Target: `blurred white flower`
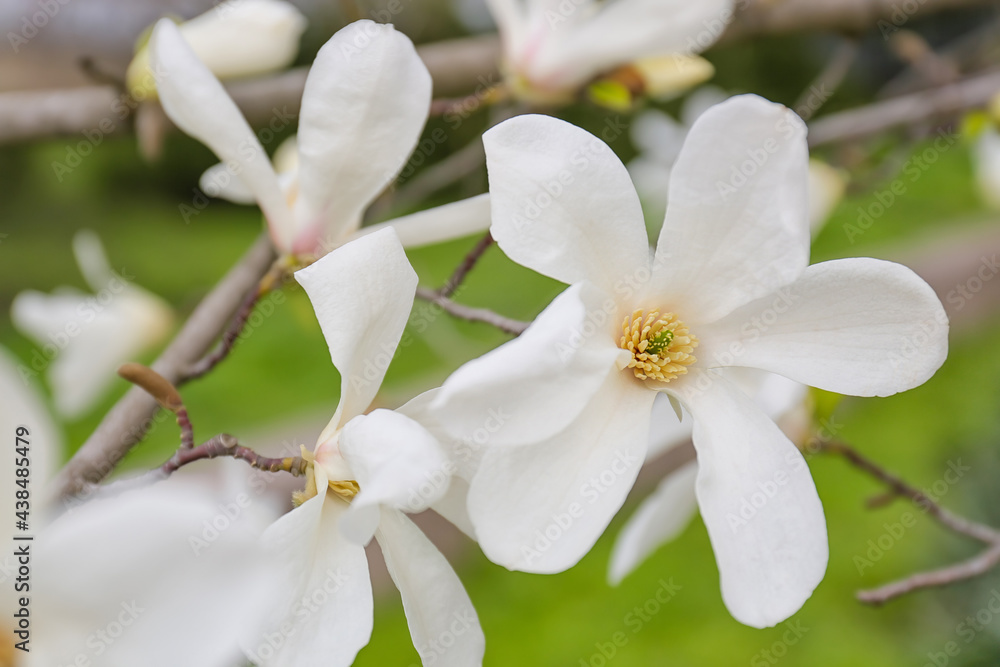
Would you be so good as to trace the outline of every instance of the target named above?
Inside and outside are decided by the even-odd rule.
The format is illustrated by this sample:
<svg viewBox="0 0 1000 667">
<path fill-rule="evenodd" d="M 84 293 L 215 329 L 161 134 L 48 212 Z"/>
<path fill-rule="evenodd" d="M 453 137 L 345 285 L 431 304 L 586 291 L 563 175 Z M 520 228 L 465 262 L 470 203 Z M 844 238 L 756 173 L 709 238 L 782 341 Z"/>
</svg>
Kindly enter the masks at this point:
<svg viewBox="0 0 1000 667">
<path fill-rule="evenodd" d="M 279 178 L 260 142 L 222 86 L 188 46 L 173 23 L 163 20 L 154 29 L 151 48 L 154 67 L 163 75 L 158 87 L 165 112 L 180 128 L 212 149 L 225 165 L 211 169 L 202 182 L 219 184 L 208 193 L 245 201 L 252 195 L 264 213 L 275 246 L 284 253 L 322 254 L 376 228 L 359 229 L 364 211 L 399 173 L 418 141 L 430 109 L 432 79 L 409 39 L 389 26 L 362 19 L 340 30 L 321 49 L 309 73 L 303 95 L 294 165 Z M 489 201 L 485 195 L 385 223 L 395 227 L 406 245 L 419 245 L 484 231 L 489 225 Z M 238 180 L 240 184 L 230 189 L 228 181 Z"/>
<path fill-rule="evenodd" d="M 293 4 L 279 0 L 228 0 L 217 5 L 210 10 L 178 26 L 179 32 L 208 69 L 218 77 L 224 79 L 259 75 L 285 68 L 293 62 L 299 50 L 299 40 L 307 25 L 307 19 Z M 159 72 L 154 72 L 150 65 L 150 51 L 148 41 L 139 48 L 126 73 L 126 86 L 138 101 L 156 97 Z"/>
<path fill-rule="evenodd" d="M 558 3 L 550 0 L 487 0 L 502 38 L 503 67 L 508 83 L 518 97 L 542 103 L 559 103 L 571 101 L 578 90 L 598 77 L 623 66 L 634 65 L 649 94 L 660 96 L 701 83 L 713 74 L 712 65 L 694 55 L 708 47 L 721 36 L 733 14 L 733 0 L 703 0 L 697 3 L 678 0 L 582 0 Z"/>
<path fill-rule="evenodd" d="M 417 280 L 394 231 L 386 229 L 346 244 L 295 275 L 309 296 L 341 378 L 341 399 L 335 415 L 320 437 L 313 453 L 303 452 L 312 462 L 305 491 L 296 498 L 300 505 L 269 528 L 264 538 L 282 558 L 288 582 L 285 596 L 258 639 L 245 647 L 253 663 L 268 667 L 296 667 L 304 665 L 348 666 L 370 639 L 373 623 L 373 602 L 365 546 L 375 536 L 384 556 L 390 573 L 400 592 L 413 643 L 425 664 L 471 667 L 482 664 L 485 642 L 475 611 L 462 585 L 443 555 L 403 513 L 424 510 L 447 492 L 451 476 L 443 447 L 427 429 L 401 412 L 378 409 L 366 415 L 398 345 L 412 306 Z"/>
<path fill-rule="evenodd" d="M 666 200 L 671 171 L 689 129 L 701 114 L 730 96 L 719 88 L 705 86 L 693 92 L 683 103 L 680 123 L 664 112 L 652 109 L 639 113 L 632 122 L 631 139 L 639 153 L 627 166 L 651 223 L 658 225 L 650 231 L 657 232 L 666 210 Z M 842 198 L 846 188 L 846 180 L 843 173 L 818 159 L 812 158 L 809 162 L 809 218 L 814 234 L 821 229 Z"/>
<path fill-rule="evenodd" d="M 467 509 L 480 544 L 489 558 L 511 569 L 550 573 L 571 567 L 593 546 L 625 499 L 647 454 L 651 407 L 661 392 L 690 412 L 698 457 L 697 496 L 720 569 L 723 599 L 737 620 L 756 627 L 772 626 L 798 610 L 824 575 L 828 554 L 824 514 L 807 466 L 798 450 L 757 405 L 718 368 L 752 367 L 829 391 L 860 396 L 885 396 L 923 384 L 946 359 L 948 326 L 944 310 L 931 288 L 905 266 L 873 259 L 844 259 L 809 266 L 806 127 L 792 111 L 754 96 L 740 96 L 706 111 L 690 130 L 671 177 L 668 209 L 655 254 L 651 258 L 639 199 L 623 165 L 607 145 L 585 131 L 552 117 L 525 115 L 501 123 L 484 135 L 493 209 L 492 235 L 511 260 L 571 286 L 548 306 L 523 335 L 459 369 L 443 384 L 432 405 L 455 438 L 477 432 L 489 414 L 504 415 L 504 425 L 487 436 L 478 471 L 471 479 Z M 770 490 L 767 501 L 744 521 L 741 507 L 763 485 Z"/>
<path fill-rule="evenodd" d="M 32 640 L 29 667 L 78 664 L 106 667 L 141 665 L 152 667 L 230 667 L 240 663 L 240 639 L 258 625 L 272 607 L 281 581 L 270 555 L 260 545 L 261 526 L 238 500 L 179 474 L 170 480 L 108 499 L 91 501 L 68 512 L 41 531 L 33 545 Z"/>
<path fill-rule="evenodd" d="M 132 283 L 129 277 L 114 272 L 95 233 L 81 230 L 74 238 L 73 247 L 77 263 L 93 294 L 88 294 L 73 288 L 61 288 L 50 294 L 30 290 L 18 294 L 12 305 L 11 317 L 16 328 L 42 347 L 33 353 L 29 366 L 21 366 L 24 373 L 35 376 L 45 368 L 57 411 L 62 417 L 72 419 L 84 414 L 101 400 L 116 378 L 116 370 L 122 363 L 134 360 L 163 341 L 172 328 L 174 319 L 172 309 L 164 300 Z"/>
<path fill-rule="evenodd" d="M 981 197 L 991 208 L 1000 209 L 1000 132 L 991 125 L 987 125 L 975 141 L 972 154 L 976 182 Z"/>
</svg>

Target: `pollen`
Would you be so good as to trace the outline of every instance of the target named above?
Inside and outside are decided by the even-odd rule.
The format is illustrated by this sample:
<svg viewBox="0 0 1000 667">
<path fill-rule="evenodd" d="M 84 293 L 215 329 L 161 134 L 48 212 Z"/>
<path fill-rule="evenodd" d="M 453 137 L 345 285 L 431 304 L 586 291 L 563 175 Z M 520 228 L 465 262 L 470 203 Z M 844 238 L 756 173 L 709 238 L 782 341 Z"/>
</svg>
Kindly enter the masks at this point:
<svg viewBox="0 0 1000 667">
<path fill-rule="evenodd" d="M 696 361 L 693 351 L 698 345 L 698 339 L 688 331 L 688 327 L 676 317 L 674 313 L 661 313 L 656 310 L 646 312 L 640 308 L 624 319 L 619 347 L 630 352 L 632 356 L 627 367 L 632 369 L 638 379 L 668 382 L 687 372 L 687 367 Z"/>
</svg>

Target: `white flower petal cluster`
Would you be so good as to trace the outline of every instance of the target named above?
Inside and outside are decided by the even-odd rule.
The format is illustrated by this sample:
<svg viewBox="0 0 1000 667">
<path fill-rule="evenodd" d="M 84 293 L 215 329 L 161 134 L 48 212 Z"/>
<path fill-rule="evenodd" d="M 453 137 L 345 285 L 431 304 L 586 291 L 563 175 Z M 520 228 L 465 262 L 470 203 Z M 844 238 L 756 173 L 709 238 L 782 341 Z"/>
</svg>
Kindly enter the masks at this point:
<svg viewBox="0 0 1000 667">
<path fill-rule="evenodd" d="M 643 60 L 659 59 L 664 62 L 649 64 L 651 72 L 642 72 L 651 88 L 659 92 L 695 85 L 712 74 L 712 66 L 692 56 L 708 47 L 720 37 L 733 14 L 733 0 L 703 0 L 697 3 L 678 0 L 575 0 L 571 3 L 548 0 L 487 0 L 500 31 L 506 75 L 515 92 L 521 96 L 543 102 L 563 102 L 572 98 L 577 90 L 597 77 L 621 66 L 639 63 L 641 72 Z"/>
<path fill-rule="evenodd" d="M 77 263 L 92 293 L 66 287 L 47 294 L 31 290 L 19 293 L 12 304 L 11 317 L 16 327 L 40 346 L 27 365 L 21 365 L 22 375 L 33 376 L 45 370 L 54 397 L 57 414 L 69 419 L 80 417 L 101 401 L 115 379 L 118 367 L 128 361 L 132 361 L 161 343 L 171 330 L 174 322 L 173 310 L 163 299 L 138 286 L 112 269 L 98 238 L 93 232 L 83 231 L 74 236 L 73 247 Z"/>
<path fill-rule="evenodd" d="M 486 644 L 471 600 L 445 558 L 403 512 L 421 512 L 447 493 L 451 474 L 444 447 L 428 429 L 402 412 L 379 409 L 367 413 L 403 333 L 418 282 L 394 230 L 384 229 L 344 245 L 295 275 L 311 300 L 341 380 L 341 402 L 309 458 L 313 461 L 300 505 L 269 528 L 263 539 L 280 559 L 287 584 L 282 598 L 260 636 L 245 648 L 253 663 L 268 667 L 346 666 L 352 663 L 358 651 L 368 643 L 373 627 L 373 602 L 365 546 L 375 536 L 393 580 L 400 591 L 413 642 L 425 664 L 465 667 L 481 664 Z"/>
<path fill-rule="evenodd" d="M 307 19 L 295 6 L 282 0 L 228 0 L 218 4 L 208 11 L 179 25 L 178 31 L 208 69 L 221 79 L 232 79 L 259 75 L 282 69 L 290 65 L 298 54 L 300 38 L 307 26 Z M 140 100 L 156 96 L 157 74 L 151 64 L 149 44 L 145 43 L 137 52 L 126 73 L 126 85 L 133 96 Z"/>
<path fill-rule="evenodd" d="M 822 578 L 829 554 L 822 506 L 802 455 L 767 415 L 727 376 L 726 368 L 754 368 L 829 391 L 860 396 L 885 396 L 917 386 L 931 377 L 946 357 L 948 324 L 942 306 L 929 286 L 905 266 L 873 259 L 845 259 L 809 266 L 806 126 L 792 111 L 754 96 L 740 96 L 709 109 L 693 125 L 672 171 L 665 222 L 654 254 L 648 248 L 639 200 L 625 168 L 606 144 L 581 129 L 547 116 L 519 116 L 485 134 L 493 213 L 492 236 L 512 260 L 570 285 L 519 338 L 464 366 L 446 381 L 431 405 L 456 441 L 476 431 L 491 414 L 506 418 L 482 449 L 468 481 L 467 512 L 476 537 L 489 558 L 512 569 L 552 573 L 571 567 L 590 549 L 623 503 L 647 454 L 651 408 L 661 392 L 690 413 L 698 462 L 696 497 L 719 563 L 723 598 L 736 619 L 758 628 L 773 625 L 798 610 Z M 740 512 L 748 501 L 756 510 L 749 519 Z M 764 489 L 766 503 L 751 501 Z"/>
<path fill-rule="evenodd" d="M 285 173 L 280 179 L 255 133 L 212 72 L 201 62 L 173 23 L 164 19 L 155 27 L 150 48 L 161 100 L 167 115 L 185 132 L 208 146 L 223 161 L 202 183 L 220 183 L 215 192 L 246 201 L 251 194 L 263 212 L 276 248 L 287 254 L 321 254 L 373 229 L 360 229 L 363 213 L 403 168 L 419 139 L 430 109 L 432 79 L 410 40 L 392 27 L 365 20 L 352 23 L 335 34 L 319 52 L 307 78 L 299 118 L 296 157 L 282 160 Z M 400 229 L 400 236 L 411 245 L 431 243 L 484 230 L 489 226 L 488 198 L 481 196 L 388 223 Z M 239 180 L 239 185 L 229 191 L 229 182 Z"/>
</svg>

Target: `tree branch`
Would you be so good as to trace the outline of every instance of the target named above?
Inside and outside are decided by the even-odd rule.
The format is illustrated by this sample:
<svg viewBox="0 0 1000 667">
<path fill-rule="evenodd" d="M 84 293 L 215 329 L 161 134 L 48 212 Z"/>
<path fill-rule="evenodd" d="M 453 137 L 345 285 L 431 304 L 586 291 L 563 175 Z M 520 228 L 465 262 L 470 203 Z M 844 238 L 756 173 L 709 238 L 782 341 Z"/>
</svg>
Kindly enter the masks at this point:
<svg viewBox="0 0 1000 667">
<path fill-rule="evenodd" d="M 507 318 L 487 309 L 470 307 L 457 303 L 442 295 L 437 291 L 426 288 L 418 287 L 416 295 L 419 298 L 435 304 L 453 316 L 470 321 L 483 322 L 493 326 L 508 334 L 520 335 L 531 323 Z"/>
<path fill-rule="evenodd" d="M 979 107 L 985 106 L 1000 89 L 1000 71 L 994 71 L 966 79 L 962 81 L 894 98 L 858 108 L 829 115 L 812 122 L 809 128 L 809 146 L 815 147 L 837 142 L 862 139 L 899 126 L 949 117 Z"/>
<path fill-rule="evenodd" d="M 171 383 L 178 383 L 189 366 L 203 356 L 230 322 L 236 310 L 252 287 L 257 285 L 271 266 L 275 256 L 266 232 L 201 302 L 172 342 L 152 366 L 153 370 Z M 144 437 L 158 408 L 157 401 L 139 387 L 132 387 L 105 417 L 95 431 L 54 480 L 50 488 L 57 498 L 80 493 L 89 484 L 95 484 L 111 472 L 128 451 Z"/>
</svg>

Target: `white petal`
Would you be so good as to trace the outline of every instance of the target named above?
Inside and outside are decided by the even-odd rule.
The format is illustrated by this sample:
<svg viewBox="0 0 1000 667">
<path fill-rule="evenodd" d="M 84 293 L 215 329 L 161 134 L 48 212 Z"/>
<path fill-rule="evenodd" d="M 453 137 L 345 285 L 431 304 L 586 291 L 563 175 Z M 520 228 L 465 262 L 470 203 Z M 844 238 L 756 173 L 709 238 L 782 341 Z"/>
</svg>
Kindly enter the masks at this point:
<svg viewBox="0 0 1000 667">
<path fill-rule="evenodd" d="M 199 58 L 211 72 L 221 79 L 257 75 L 284 68 L 293 62 L 299 50 L 299 40 L 307 25 L 306 17 L 292 4 L 278 0 L 231 0 L 219 4 L 209 11 L 181 25 L 180 32 Z"/>
<path fill-rule="evenodd" d="M 199 180 L 199 188 L 210 197 L 224 199 L 233 203 L 242 204 L 252 204 L 256 202 L 254 192 L 225 164 L 220 163 L 211 167 L 203 173 Z"/>
<path fill-rule="evenodd" d="M 257 638 L 245 644 L 244 649 L 253 663 L 262 667 L 349 667 L 359 651 L 369 642 L 373 625 L 373 599 L 365 549 L 343 538 L 337 524 L 349 507 L 344 501 L 321 493 L 280 519 L 265 532 L 264 541 L 280 558 L 282 569 L 271 574 L 285 584 L 285 596 L 273 609 L 271 619 Z M 322 489 L 326 489 L 326 479 L 318 475 L 317 482 Z"/>
<path fill-rule="evenodd" d="M 274 566 L 259 547 L 259 535 L 248 525 L 232 498 L 222 498 L 174 479 L 108 500 L 98 500 L 72 510 L 42 532 L 34 545 L 32 612 L 34 623 L 31 650 L 40 649 L 45 657 L 39 661 L 47 665 L 79 664 L 78 656 L 98 657 L 101 665 L 127 665 L 215 667 L 235 662 L 238 650 L 237 640 L 246 627 L 257 626 L 278 592 L 270 574 Z"/>
<path fill-rule="evenodd" d="M 326 248 L 337 245 L 358 228 L 364 210 L 394 178 L 401 169 L 418 141 L 429 112 L 431 97 L 431 78 L 410 40 L 391 26 L 363 20 L 351 24 L 335 34 L 320 51 L 309 74 L 303 95 L 299 135 L 301 195 L 296 205 L 300 236 L 315 228 Z"/>
<path fill-rule="evenodd" d="M 642 57 L 672 54 L 688 54 L 706 49 L 721 35 L 732 16 L 732 0 L 703 0 L 699 3 L 680 0 L 619 0 L 594 7 L 571 6 L 571 10 L 553 11 L 535 15 L 534 26 L 536 37 L 523 43 L 524 53 L 514 60 L 519 69 L 540 85 L 552 88 L 571 88 L 581 85 L 597 75 Z"/>
<path fill-rule="evenodd" d="M 616 585 L 662 545 L 672 540 L 682 532 L 693 517 L 697 509 L 697 501 L 695 493 L 695 482 L 698 472 L 697 462 L 690 462 L 663 478 L 655 492 L 645 499 L 618 535 L 612 553 L 608 572 L 609 583 Z"/>
<path fill-rule="evenodd" d="M 81 230 L 73 236 L 73 251 L 76 262 L 89 287 L 95 292 L 99 292 L 107 287 L 116 278 L 116 274 L 111 266 L 104 248 L 97 234 L 90 230 Z"/>
<path fill-rule="evenodd" d="M 156 296 L 116 276 L 93 296 L 67 289 L 50 295 L 32 291 L 21 292 L 12 303 L 11 318 L 16 327 L 37 342 L 41 349 L 33 355 L 32 365 L 37 371 L 48 366 L 48 376 L 58 413 L 68 418 L 77 418 L 99 402 L 116 379 L 117 368 L 123 363 L 133 361 L 163 340 L 172 328 L 173 315 L 168 305 Z"/>
<path fill-rule="evenodd" d="M 698 118 L 711 108 L 728 100 L 731 95 L 718 87 L 706 85 L 699 88 L 688 95 L 682 106 L 681 113 L 681 122 L 688 130 Z"/>
<path fill-rule="evenodd" d="M 861 396 L 886 396 L 915 387 L 927 381 L 942 364 L 947 355 L 948 321 L 942 306 L 932 289 L 906 266 L 867 257 L 828 261 L 812 266 L 795 283 L 733 312 L 727 317 L 699 331 L 704 346 L 699 358 L 713 366 L 746 366 L 774 372 L 804 384 L 839 393 Z"/>
<path fill-rule="evenodd" d="M 443 242 L 487 231 L 491 223 L 491 207 L 489 194 L 484 194 L 425 210 L 360 229 L 358 234 L 365 235 L 389 226 L 395 229 L 404 247 L 419 247 Z"/>
<path fill-rule="evenodd" d="M 703 373 L 698 388 L 678 393 L 695 420 L 693 440 L 698 454 L 697 497 L 719 567 L 723 599 L 732 615 L 742 623 L 759 628 L 772 626 L 797 612 L 823 578 L 828 560 L 827 531 L 822 507 L 807 465 L 799 451 L 744 393 L 718 373 Z"/>
<path fill-rule="evenodd" d="M 482 465 L 471 485 L 467 507 L 480 544 L 487 557 L 508 569 L 539 573 L 562 572 L 577 563 L 595 543 L 623 503 L 644 460 L 649 432 L 649 417 L 655 393 L 636 384 L 628 373 L 614 372 L 587 406 L 579 418 L 564 431 L 541 442 L 513 447 L 492 447 L 484 454 Z"/>
<path fill-rule="evenodd" d="M 808 182 L 810 227 L 815 235 L 825 224 L 844 196 L 847 184 L 845 175 L 839 170 L 817 159 L 810 159 L 809 166 L 809 177 Z"/>
<path fill-rule="evenodd" d="M 582 412 L 610 373 L 617 373 L 616 363 L 625 353 L 614 345 L 607 329 L 611 317 L 599 310 L 600 294 L 586 284 L 579 284 L 569 288 L 554 300 L 519 337 L 464 365 L 448 378 L 432 402 L 431 411 L 452 437 L 465 443 L 474 451 L 488 445 L 505 445 L 539 441 L 561 431 Z M 595 326 L 593 319 L 603 315 L 604 326 Z"/>
<path fill-rule="evenodd" d="M 688 415 L 684 420 L 679 419 L 667 395 L 663 394 L 656 399 L 652 409 L 649 448 L 646 456 L 650 460 L 671 449 L 690 440 L 692 428 L 692 421 Z"/>
<path fill-rule="evenodd" d="M 275 243 L 282 250 L 289 250 L 294 229 L 291 213 L 267 155 L 256 136 L 235 104 L 215 77 L 197 57 L 171 20 L 163 19 L 155 27 L 150 45 L 152 65 L 155 73 L 161 102 L 168 117 L 186 133 L 208 146 L 253 192 L 267 220 Z"/>
<path fill-rule="evenodd" d="M 355 240 L 335 250 L 310 266 L 297 272 L 294 276 L 308 294 L 329 347 L 333 363 L 341 375 L 341 398 L 337 414 L 330 426 L 335 429 L 366 410 L 377 393 L 401 337 L 410 313 L 418 280 L 406 257 L 394 231 L 388 229 Z"/>
<path fill-rule="evenodd" d="M 379 506 L 383 505 L 411 513 L 423 511 L 443 496 L 449 486 L 452 468 L 441 446 L 432 434 L 415 421 L 394 411 L 380 409 L 353 419 L 345 425 L 339 439 L 340 451 L 354 473 L 361 490 L 352 503 L 340 526 L 343 533 L 357 543 L 364 545 L 370 540 L 378 524 Z"/>
<path fill-rule="evenodd" d="M 807 188 L 808 153 L 805 140 L 806 126 L 792 111 L 753 95 L 735 97 L 705 112 L 693 126 L 672 172 L 666 216 L 657 247 L 650 301 L 660 308 L 682 308 L 680 316 L 688 324 L 713 321 L 747 302 L 794 280 L 808 265 L 809 243 Z"/>
<path fill-rule="evenodd" d="M 640 280 L 649 270 L 649 250 L 640 202 L 625 167 L 609 147 L 597 137 L 566 122 L 548 116 L 524 115 L 502 122 L 484 135 L 492 203 L 493 237 L 511 260 L 569 285 L 586 279 L 611 294 L 628 280 Z"/>
<path fill-rule="evenodd" d="M 981 196 L 988 205 L 996 209 L 1000 209 L 1000 131 L 987 127 L 974 145 L 972 154 L 976 181 Z"/>
<path fill-rule="evenodd" d="M 385 558 L 387 569 L 400 592 L 411 637 L 423 664 L 447 667 L 474 667 L 482 664 L 485 648 L 485 639 L 476 612 L 461 582 L 448 562 L 417 526 L 399 511 L 383 508 L 377 539 Z"/>
</svg>

